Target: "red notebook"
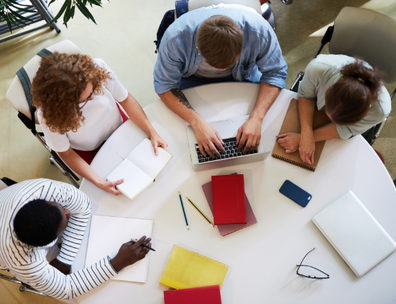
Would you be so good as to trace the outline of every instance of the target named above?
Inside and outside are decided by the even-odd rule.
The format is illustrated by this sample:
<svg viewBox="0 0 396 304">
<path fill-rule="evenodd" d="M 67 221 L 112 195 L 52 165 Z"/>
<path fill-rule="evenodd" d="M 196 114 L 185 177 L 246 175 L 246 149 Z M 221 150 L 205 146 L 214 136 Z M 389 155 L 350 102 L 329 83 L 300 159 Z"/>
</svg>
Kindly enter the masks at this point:
<svg viewBox="0 0 396 304">
<path fill-rule="evenodd" d="M 176 290 L 170 290 L 164 291 L 164 303 L 167 304 L 222 304 L 219 285 L 213 285 L 211 286 L 207 286 Z"/>
<path fill-rule="evenodd" d="M 246 224 L 247 222 L 245 201 L 244 178 L 243 174 L 234 174 L 232 175 L 222 175 L 212 176 L 212 187 L 213 207 L 214 225 L 235 224 Z"/>
<path fill-rule="evenodd" d="M 237 224 L 221 225 L 217 225 L 217 227 L 221 236 L 223 237 L 230 234 L 240 230 L 248 227 L 257 223 L 257 220 L 254 214 L 251 206 L 245 192 L 245 203 L 246 207 L 247 223 L 245 224 Z M 208 203 L 213 215 L 213 211 L 212 188 L 212 184 L 213 183 L 209 182 L 201 186 L 208 202 Z"/>
</svg>

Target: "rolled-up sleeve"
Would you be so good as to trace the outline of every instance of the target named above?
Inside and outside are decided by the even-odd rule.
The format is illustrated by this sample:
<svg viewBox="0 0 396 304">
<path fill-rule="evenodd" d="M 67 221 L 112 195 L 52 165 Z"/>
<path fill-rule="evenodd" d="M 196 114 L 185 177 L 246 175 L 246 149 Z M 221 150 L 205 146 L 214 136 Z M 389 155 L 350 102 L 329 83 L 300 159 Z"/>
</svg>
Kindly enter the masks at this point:
<svg viewBox="0 0 396 304">
<path fill-rule="evenodd" d="M 269 35 L 267 39 L 261 38 L 262 44 L 260 45 L 264 46 L 261 51 L 256 62 L 258 69 L 262 74 L 260 81 L 266 83 L 276 86 L 282 89 L 284 88 L 286 84 L 285 81 L 287 77 L 287 65 L 282 55 L 282 52 L 277 39 L 276 35 L 270 30 Z"/>
</svg>

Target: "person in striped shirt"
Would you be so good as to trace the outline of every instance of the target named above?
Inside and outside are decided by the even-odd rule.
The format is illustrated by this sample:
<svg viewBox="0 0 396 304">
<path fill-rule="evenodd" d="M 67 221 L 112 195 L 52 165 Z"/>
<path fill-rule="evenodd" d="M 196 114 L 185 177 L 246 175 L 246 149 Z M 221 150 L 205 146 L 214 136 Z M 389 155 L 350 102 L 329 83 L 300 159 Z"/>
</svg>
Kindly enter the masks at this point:
<svg viewBox="0 0 396 304">
<path fill-rule="evenodd" d="M 114 276 L 123 268 L 145 257 L 149 250 L 140 245 L 150 243 L 150 238 L 143 237 L 136 243 L 130 242 L 124 243 L 116 256 L 112 259 L 107 256 L 92 265 L 71 274 L 71 267 L 81 244 L 86 227 L 90 216 L 91 206 L 89 198 L 83 193 L 69 184 L 46 179 L 35 179 L 21 182 L 0 191 L 0 268 L 8 270 L 12 275 L 33 288 L 51 297 L 61 300 L 69 300 L 91 290 Z M 46 257 L 50 249 L 55 246 L 59 237 L 62 237 L 62 244 L 59 253 L 55 259 L 48 261 Z"/>
</svg>

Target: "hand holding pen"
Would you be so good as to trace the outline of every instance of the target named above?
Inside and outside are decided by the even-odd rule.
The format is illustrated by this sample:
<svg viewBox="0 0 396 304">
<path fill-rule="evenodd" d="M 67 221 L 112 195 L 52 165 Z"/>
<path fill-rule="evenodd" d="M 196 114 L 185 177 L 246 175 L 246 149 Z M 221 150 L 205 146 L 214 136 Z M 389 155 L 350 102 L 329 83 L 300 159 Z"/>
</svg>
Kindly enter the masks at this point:
<svg viewBox="0 0 396 304">
<path fill-rule="evenodd" d="M 142 236 L 137 242 L 130 241 L 122 245 L 117 254 L 114 258 L 109 261 L 113 267 L 117 272 L 130 265 L 144 258 L 149 251 L 149 249 L 142 246 L 150 247 L 151 238 L 146 238 L 146 236 Z"/>
</svg>

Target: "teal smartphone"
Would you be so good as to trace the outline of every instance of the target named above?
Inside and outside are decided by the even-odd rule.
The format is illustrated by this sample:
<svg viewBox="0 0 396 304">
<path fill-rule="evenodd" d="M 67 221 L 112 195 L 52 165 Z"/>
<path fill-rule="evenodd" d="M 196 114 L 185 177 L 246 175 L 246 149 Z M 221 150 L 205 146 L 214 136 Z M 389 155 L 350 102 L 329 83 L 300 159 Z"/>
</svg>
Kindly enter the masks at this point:
<svg viewBox="0 0 396 304">
<path fill-rule="evenodd" d="M 290 181 L 286 180 L 283 184 L 279 190 L 280 192 L 281 193 L 295 202 L 299 205 L 303 207 L 306 207 L 309 202 L 311 201 L 312 197 L 312 195 L 307 192 Z"/>
</svg>

